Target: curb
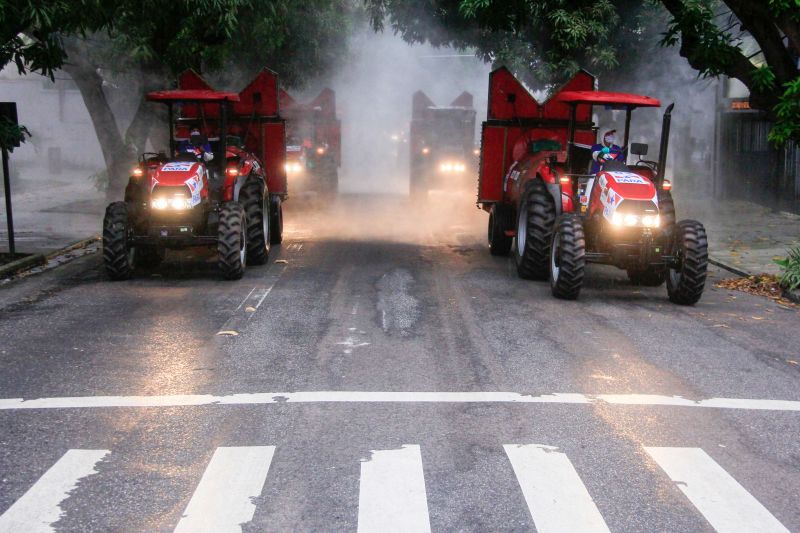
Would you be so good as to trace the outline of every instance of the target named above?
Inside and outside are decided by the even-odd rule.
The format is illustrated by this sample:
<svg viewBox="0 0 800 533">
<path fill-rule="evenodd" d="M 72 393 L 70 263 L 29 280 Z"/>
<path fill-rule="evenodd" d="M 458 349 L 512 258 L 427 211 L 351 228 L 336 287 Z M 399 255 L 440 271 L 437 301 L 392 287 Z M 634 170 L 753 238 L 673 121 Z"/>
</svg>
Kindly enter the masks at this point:
<svg viewBox="0 0 800 533">
<path fill-rule="evenodd" d="M 791 301 L 796 304 L 800 304 L 800 290 L 791 291 L 783 288 L 782 295 L 783 297 Z"/>
<path fill-rule="evenodd" d="M 100 241 L 101 237 L 98 235 L 94 235 L 88 238 L 77 241 L 60 249 L 54 251 L 46 255 L 47 260 L 64 254 L 75 250 L 84 248 L 96 242 Z"/>
<path fill-rule="evenodd" d="M 32 269 L 32 268 L 46 264 L 47 258 L 42 254 L 34 254 L 15 260 L 0 267 L 0 278 L 8 277 L 22 271 Z"/>
<path fill-rule="evenodd" d="M 17 260 L 0 267 L 0 278 L 5 278 L 45 265 L 51 260 L 60 256 L 76 250 L 84 248 L 101 240 L 99 235 L 95 235 L 89 238 L 80 240 L 59 249 L 53 251 L 47 254 L 34 254 Z"/>
</svg>

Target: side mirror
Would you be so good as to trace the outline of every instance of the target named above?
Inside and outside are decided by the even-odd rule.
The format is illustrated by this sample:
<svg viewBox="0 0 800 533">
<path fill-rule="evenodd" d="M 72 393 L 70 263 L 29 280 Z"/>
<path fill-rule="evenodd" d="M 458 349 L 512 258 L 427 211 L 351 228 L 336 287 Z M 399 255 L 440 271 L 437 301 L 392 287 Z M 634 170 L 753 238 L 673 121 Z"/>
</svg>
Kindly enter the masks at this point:
<svg viewBox="0 0 800 533">
<path fill-rule="evenodd" d="M 648 145 L 644 143 L 631 143 L 630 150 L 631 154 L 641 156 L 646 156 L 648 152 Z"/>
</svg>

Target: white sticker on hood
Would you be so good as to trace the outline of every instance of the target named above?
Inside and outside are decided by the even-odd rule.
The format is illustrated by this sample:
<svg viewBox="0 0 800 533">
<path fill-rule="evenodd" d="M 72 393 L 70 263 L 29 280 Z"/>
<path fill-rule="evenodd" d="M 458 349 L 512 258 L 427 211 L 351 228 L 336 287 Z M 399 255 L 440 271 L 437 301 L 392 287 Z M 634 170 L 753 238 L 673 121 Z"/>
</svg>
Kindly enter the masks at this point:
<svg viewBox="0 0 800 533">
<path fill-rule="evenodd" d="M 160 170 L 166 172 L 188 172 L 191 168 L 194 163 L 188 162 L 171 162 L 163 165 Z"/>
<path fill-rule="evenodd" d="M 621 184 L 641 184 L 645 185 L 649 183 L 648 181 L 638 174 L 625 172 L 610 172 L 616 183 Z"/>
</svg>

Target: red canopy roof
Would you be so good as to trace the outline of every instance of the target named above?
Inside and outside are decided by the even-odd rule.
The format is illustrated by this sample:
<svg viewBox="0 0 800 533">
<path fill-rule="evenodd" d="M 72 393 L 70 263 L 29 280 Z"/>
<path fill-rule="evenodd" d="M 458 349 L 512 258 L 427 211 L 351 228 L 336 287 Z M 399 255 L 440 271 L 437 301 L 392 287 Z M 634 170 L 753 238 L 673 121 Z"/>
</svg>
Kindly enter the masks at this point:
<svg viewBox="0 0 800 533">
<path fill-rule="evenodd" d="M 190 101 L 213 102 L 221 102 L 223 101 L 236 102 L 240 101 L 239 95 L 235 93 L 225 92 L 203 89 L 197 89 L 193 90 L 178 90 L 156 91 L 147 94 L 147 99 L 151 101 L 169 102 L 170 101 Z"/>
<path fill-rule="evenodd" d="M 659 100 L 651 97 L 636 94 L 596 91 L 568 91 L 560 93 L 557 97 L 558 101 L 566 103 L 604 105 L 617 105 L 634 108 L 635 107 L 660 107 L 661 104 Z"/>
</svg>

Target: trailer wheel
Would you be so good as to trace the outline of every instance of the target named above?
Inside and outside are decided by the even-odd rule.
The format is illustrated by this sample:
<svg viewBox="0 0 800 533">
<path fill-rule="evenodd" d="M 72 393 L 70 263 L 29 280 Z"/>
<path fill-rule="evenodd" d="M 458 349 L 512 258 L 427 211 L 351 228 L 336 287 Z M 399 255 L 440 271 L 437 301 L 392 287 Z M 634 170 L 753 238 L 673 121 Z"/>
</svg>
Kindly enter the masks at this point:
<svg viewBox="0 0 800 533">
<path fill-rule="evenodd" d="M 556 210 L 552 199 L 543 182 L 537 179 L 533 181 L 521 199 L 518 216 L 517 233 L 513 250 L 516 267 L 519 276 L 525 279 L 547 279 L 549 271 L 550 248 L 556 216 Z"/>
<path fill-rule="evenodd" d="M 258 178 L 250 177 L 244 185 L 240 194 L 241 202 L 245 210 L 247 223 L 246 227 L 248 255 L 248 260 L 251 264 L 258 265 L 265 264 L 268 260 L 271 239 L 270 232 L 269 196 L 265 191 L 265 183 Z"/>
<path fill-rule="evenodd" d="M 677 223 L 674 229 L 673 252 L 677 257 L 677 264 L 669 269 L 667 280 L 667 290 L 670 301 L 680 305 L 692 305 L 699 301 L 703 291 L 707 273 L 708 259 L 708 247 L 706 231 L 702 223 L 692 220 L 684 220 Z"/>
<path fill-rule="evenodd" d="M 283 222 L 282 199 L 276 195 L 271 198 L 270 221 L 270 244 L 279 244 L 282 242 Z"/>
<path fill-rule="evenodd" d="M 489 217 L 488 230 L 488 236 L 491 255 L 498 256 L 505 256 L 509 254 L 513 241 L 513 237 L 506 236 L 506 231 L 512 229 L 513 225 L 513 211 L 511 206 L 496 203 L 492 206 Z"/>
<path fill-rule="evenodd" d="M 129 244 L 129 220 L 126 202 L 114 202 L 107 206 L 105 213 L 103 225 L 103 257 L 106 270 L 111 280 L 125 280 L 130 278 L 134 271 L 134 259 L 135 249 Z"/>
<path fill-rule="evenodd" d="M 575 214 L 566 214 L 561 216 L 557 222 L 550 251 L 550 280 L 552 295 L 558 298 L 572 300 L 578 297 L 582 284 L 585 268 L 585 241 L 582 220 Z"/>
<path fill-rule="evenodd" d="M 630 267 L 627 270 L 628 278 L 633 285 L 639 285 L 649 287 L 656 287 L 660 286 L 665 282 L 667 275 L 666 270 L 662 267 L 655 267 L 651 266 L 646 268 Z"/>
<path fill-rule="evenodd" d="M 224 278 L 230 280 L 239 279 L 243 276 L 247 259 L 246 215 L 242 206 L 237 202 L 227 202 L 221 206 L 219 214 L 218 235 L 218 264 Z"/>
</svg>

